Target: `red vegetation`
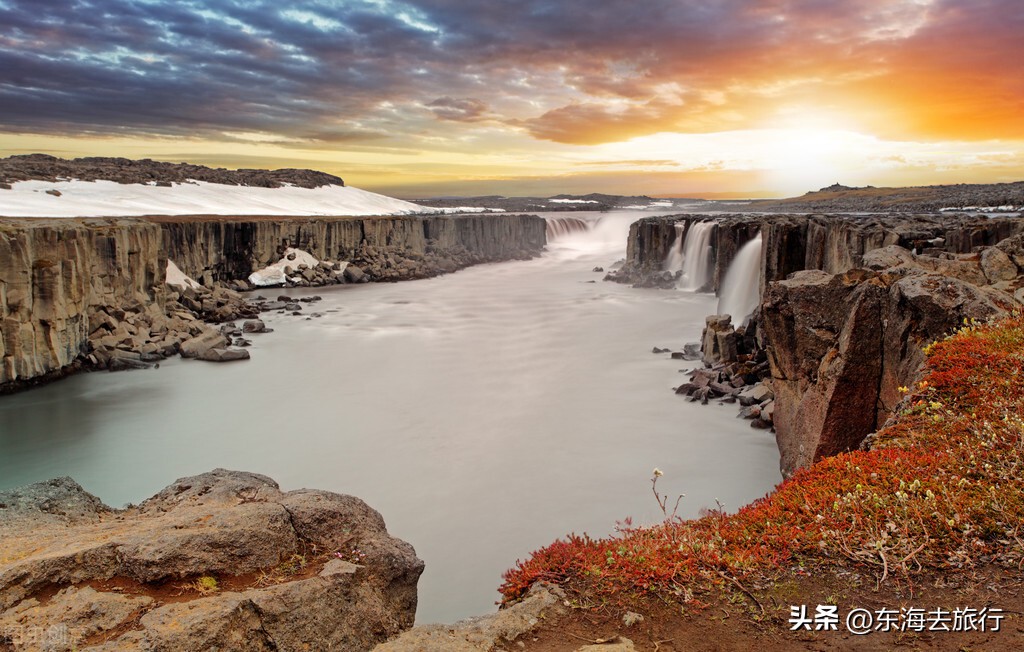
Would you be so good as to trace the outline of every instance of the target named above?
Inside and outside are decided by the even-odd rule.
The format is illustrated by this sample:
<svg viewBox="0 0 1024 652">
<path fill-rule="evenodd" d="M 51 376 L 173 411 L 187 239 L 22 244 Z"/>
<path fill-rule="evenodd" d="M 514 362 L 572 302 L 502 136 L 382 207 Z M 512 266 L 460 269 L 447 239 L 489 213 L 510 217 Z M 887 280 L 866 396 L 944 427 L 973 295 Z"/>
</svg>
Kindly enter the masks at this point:
<svg viewBox="0 0 1024 652">
<path fill-rule="evenodd" d="M 898 420 L 877 434 L 872 450 L 844 453 L 803 469 L 769 495 L 731 515 L 715 512 L 696 520 L 669 519 L 658 527 L 622 529 L 618 536 L 600 539 L 572 535 L 541 549 L 506 573 L 500 590 L 506 602 L 518 600 L 536 580 L 560 583 L 580 604 L 627 603 L 646 594 L 700 606 L 695 596 L 726 582 L 736 588 L 755 587 L 792 573 L 795 567 L 823 565 L 872 569 L 880 584 L 895 575 L 909 577 L 918 571 L 967 569 L 981 563 L 1020 567 L 1024 562 L 1024 485 L 1021 481 L 1024 452 L 1024 392 L 1021 387 L 1024 364 L 1024 316 L 1019 315 L 991 325 L 971 325 L 928 348 L 929 357 L 922 381 L 910 390 Z"/>
</svg>

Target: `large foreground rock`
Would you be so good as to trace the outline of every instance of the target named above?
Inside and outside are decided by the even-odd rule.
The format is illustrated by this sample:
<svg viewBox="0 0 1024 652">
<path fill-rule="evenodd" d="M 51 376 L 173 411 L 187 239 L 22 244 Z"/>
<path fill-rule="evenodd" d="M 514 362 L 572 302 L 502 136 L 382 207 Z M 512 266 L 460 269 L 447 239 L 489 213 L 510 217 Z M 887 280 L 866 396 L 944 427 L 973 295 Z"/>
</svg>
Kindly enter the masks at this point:
<svg viewBox="0 0 1024 652">
<path fill-rule="evenodd" d="M 366 650 L 413 625 L 416 606 L 416 584 L 424 566 L 410 545 L 388 535 L 380 515 L 357 498 L 322 491 L 302 490 L 283 493 L 273 481 L 261 475 L 221 470 L 179 480 L 137 507 L 117 511 L 106 506 L 67 477 L 0 494 L 0 644 L 27 650 Z"/>
</svg>

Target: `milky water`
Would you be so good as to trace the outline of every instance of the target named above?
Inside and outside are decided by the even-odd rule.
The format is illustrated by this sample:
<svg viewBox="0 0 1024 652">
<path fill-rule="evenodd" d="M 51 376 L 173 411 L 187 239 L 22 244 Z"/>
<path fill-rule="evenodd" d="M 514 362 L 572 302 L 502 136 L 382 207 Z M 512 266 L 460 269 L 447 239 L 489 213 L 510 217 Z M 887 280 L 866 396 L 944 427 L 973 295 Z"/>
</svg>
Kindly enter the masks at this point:
<svg viewBox="0 0 1024 652">
<path fill-rule="evenodd" d="M 731 511 L 766 493 L 780 480 L 774 438 L 736 418 L 736 407 L 692 404 L 670 391 L 683 380 L 682 364 L 651 352 L 653 346 L 680 348 L 699 337 L 704 316 L 716 309 L 715 297 L 683 291 L 642 290 L 605 282 L 591 269 L 623 257 L 628 224 L 641 214 L 580 215 L 600 222 L 592 232 L 564 235 L 539 259 L 479 266 L 431 280 L 315 290 L 325 299 L 306 310 L 324 317 L 266 316 L 276 333 L 253 336 L 252 361 L 222 365 L 170 359 L 157 370 L 86 374 L 0 400 L 0 489 L 68 474 L 111 505 L 140 501 L 180 477 L 220 467 L 267 473 L 286 490 L 308 487 L 358 495 L 383 514 L 391 533 L 412 543 L 427 566 L 420 585 L 419 622 L 450 621 L 492 610 L 503 571 L 538 548 L 570 532 L 608 535 L 621 518 L 653 523 L 660 516 L 648 482 L 655 465 L 666 472 L 658 487 L 669 493 L 686 493 L 679 512 L 690 517 L 719 500 Z"/>
</svg>

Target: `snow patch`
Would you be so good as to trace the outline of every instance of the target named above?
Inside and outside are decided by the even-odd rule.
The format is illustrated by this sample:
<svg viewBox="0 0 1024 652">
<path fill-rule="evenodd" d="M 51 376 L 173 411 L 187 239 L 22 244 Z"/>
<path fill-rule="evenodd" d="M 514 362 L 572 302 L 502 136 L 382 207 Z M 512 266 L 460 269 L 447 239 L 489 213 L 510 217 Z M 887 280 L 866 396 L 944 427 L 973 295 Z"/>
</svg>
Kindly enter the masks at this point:
<svg viewBox="0 0 1024 652">
<path fill-rule="evenodd" d="M 472 213 L 503 213 L 507 210 L 502 208 L 480 207 L 445 207 L 437 209 L 441 212 L 445 214 Z"/>
<path fill-rule="evenodd" d="M 262 287 L 282 285 L 288 280 L 285 270 L 289 267 L 296 271 L 301 263 L 311 268 L 318 266 L 320 261 L 306 251 L 288 247 L 280 260 L 249 275 L 248 281 L 252 286 Z M 294 254 L 293 260 L 288 258 Z"/>
<path fill-rule="evenodd" d="M 0 190 L 0 215 L 11 217 L 113 217 L 151 215 L 264 215 L 287 216 L 357 216 L 438 213 L 442 211 L 352 187 L 331 185 L 312 189 L 289 186 L 274 188 L 238 186 L 200 182 L 176 183 L 169 187 L 141 184 L 121 184 L 111 181 L 96 181 L 69 180 L 56 182 L 42 181 L 23 181 L 12 183 L 10 190 Z M 53 190 L 58 191 L 60 196 L 46 193 Z"/>
<path fill-rule="evenodd" d="M 589 200 L 567 199 L 549 199 L 548 201 L 551 203 L 566 204 L 598 204 L 599 202 L 595 200 Z"/>
<path fill-rule="evenodd" d="M 168 259 L 165 277 L 165 283 L 170 286 L 179 288 L 183 290 L 188 287 L 195 289 L 202 287 L 200 283 L 183 273 L 181 269 L 172 261 Z"/>
</svg>

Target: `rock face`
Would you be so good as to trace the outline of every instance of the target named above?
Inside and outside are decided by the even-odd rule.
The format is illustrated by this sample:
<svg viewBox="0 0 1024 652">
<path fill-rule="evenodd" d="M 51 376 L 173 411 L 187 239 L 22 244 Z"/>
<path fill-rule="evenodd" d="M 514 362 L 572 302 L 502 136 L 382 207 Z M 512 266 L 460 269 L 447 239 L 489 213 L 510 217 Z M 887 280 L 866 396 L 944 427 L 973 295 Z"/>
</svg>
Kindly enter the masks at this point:
<svg viewBox="0 0 1024 652">
<path fill-rule="evenodd" d="M 712 240 L 713 289 L 717 292 L 733 259 L 741 246 L 760 233 L 764 242 L 761 276 L 762 293 L 767 284 L 802 270 L 821 270 L 835 275 L 860 266 L 862 257 L 870 251 L 894 245 L 924 253 L 970 253 L 976 248 L 993 245 L 1024 230 L 1024 221 L 1016 218 L 983 218 L 954 214 L 924 215 L 746 215 L 725 214 L 713 216 L 717 223 Z M 660 280 L 665 259 L 676 237 L 675 224 L 685 222 L 687 233 L 694 222 L 709 220 L 709 215 L 680 215 L 643 218 L 631 226 L 625 264 L 605 279 L 646 287 L 666 286 Z"/>
<path fill-rule="evenodd" d="M 239 218 L 153 218 L 166 230 L 168 255 L 187 274 L 206 284 L 247 278 L 253 271 L 280 260 L 282 252 L 289 247 L 304 250 L 318 259 L 345 261 L 357 266 L 351 274 L 368 274 L 372 280 L 393 281 L 428 277 L 457 270 L 477 263 L 529 258 L 538 255 L 546 244 L 545 219 L 534 216 L 511 215 L 425 216 L 424 217 L 247 219 Z"/>
<path fill-rule="evenodd" d="M 867 435 L 883 424 L 901 398 L 898 387 L 912 384 L 924 358 L 922 346 L 962 325 L 964 319 L 986 319 L 1002 313 L 1014 303 L 1008 294 L 990 287 L 983 287 L 913 264 L 912 253 L 891 251 L 869 258 L 887 266 L 881 271 L 858 269 L 835 275 L 817 270 L 798 272 L 786 280 L 770 283 L 762 304 L 763 329 L 775 396 L 774 420 L 784 476 L 821 458 L 858 447 Z"/>
<path fill-rule="evenodd" d="M 279 257 L 290 245 L 302 248 L 318 258 L 357 262 L 329 272 L 349 282 L 414 279 L 449 272 L 477 263 L 538 256 L 545 244 L 545 222 L 541 217 L 510 215 L 379 218 L 282 218 L 278 219 L 188 218 L 5 219 L 0 224 L 0 394 L 65 374 L 83 365 L 93 368 L 143 368 L 178 351 L 182 343 L 207 331 L 200 320 L 217 322 L 257 316 L 239 295 L 214 285 L 220 282 L 236 282 Z M 201 281 L 206 288 L 180 287 L 169 289 L 165 284 L 168 255 L 187 274 Z M 238 351 L 197 357 L 210 360 L 244 359 L 248 355 Z"/>
<path fill-rule="evenodd" d="M 21 646 L 25 649 L 70 650 L 274 650 L 315 649 L 366 650 L 413 625 L 416 606 L 416 584 L 424 566 L 409 545 L 388 535 L 380 515 L 356 498 L 321 491 L 303 490 L 282 493 L 274 482 L 262 475 L 221 470 L 179 480 L 139 506 L 122 511 L 110 509 L 67 478 L 0 493 L 0 530 L 4 543 L 0 561 L 0 632 L 38 632 L 45 640 Z"/>
<path fill-rule="evenodd" d="M 138 317 L 138 328 L 148 327 L 162 316 L 165 298 L 164 275 L 167 260 L 160 226 L 132 220 L 9 220 L 0 225 L 0 320 L 0 387 L 10 382 L 60 373 L 78 358 L 90 333 L 100 327 L 99 312 L 114 306 L 124 318 L 129 313 Z"/>
</svg>

